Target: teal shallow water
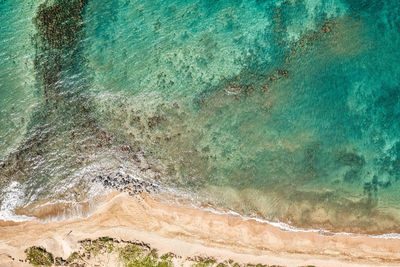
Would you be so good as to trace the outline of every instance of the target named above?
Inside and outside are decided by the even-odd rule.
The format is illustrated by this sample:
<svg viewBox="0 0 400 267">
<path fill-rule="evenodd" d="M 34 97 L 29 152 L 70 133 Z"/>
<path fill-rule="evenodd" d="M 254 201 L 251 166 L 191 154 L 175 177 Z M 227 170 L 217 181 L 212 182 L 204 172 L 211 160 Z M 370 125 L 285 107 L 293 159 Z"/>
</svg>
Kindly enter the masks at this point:
<svg viewBox="0 0 400 267">
<path fill-rule="evenodd" d="M 400 162 L 399 118 L 400 106 L 400 5 L 395 1 L 198 1 L 67 1 L 53 0 L 41 6 L 27 1 L 0 1 L 1 21 L 1 59 L 5 62 L 0 69 L 0 137 L 0 155 L 3 159 L 0 180 L 3 218 L 15 206 L 52 200 L 84 200 L 102 190 L 90 182 L 93 176 L 125 166 L 137 175 L 190 194 L 200 201 L 248 215 L 308 228 L 323 228 L 338 231 L 378 233 L 399 232 L 400 198 L 399 194 Z M 6 200 L 16 188 L 24 192 L 15 205 Z"/>
</svg>

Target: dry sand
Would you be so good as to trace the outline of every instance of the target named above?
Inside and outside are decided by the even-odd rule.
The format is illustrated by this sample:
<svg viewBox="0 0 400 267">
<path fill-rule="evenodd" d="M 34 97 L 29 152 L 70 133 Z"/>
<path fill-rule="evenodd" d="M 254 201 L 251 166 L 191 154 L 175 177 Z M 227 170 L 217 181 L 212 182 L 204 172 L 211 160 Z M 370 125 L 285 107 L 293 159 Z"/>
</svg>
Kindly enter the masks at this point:
<svg viewBox="0 0 400 267">
<path fill-rule="evenodd" d="M 28 247 L 35 245 L 39 245 L 56 255 L 66 258 L 79 247 L 77 241 L 89 238 L 95 238 L 105 236 L 127 240 L 138 240 L 148 243 L 154 248 L 158 249 L 160 253 L 172 252 L 184 258 L 197 255 L 205 255 L 214 257 L 219 260 L 226 259 L 232 259 L 238 262 L 272 264 L 288 266 L 303 266 L 307 265 L 324 266 L 400 266 L 400 239 L 378 239 L 366 236 L 354 236 L 339 234 L 327 236 L 311 232 L 294 232 L 284 231 L 268 224 L 250 220 L 246 220 L 238 216 L 218 214 L 195 208 L 169 204 L 153 199 L 145 195 L 138 197 L 129 197 L 126 193 L 118 194 L 113 192 L 91 217 L 83 219 L 73 219 L 66 221 L 45 223 L 34 221 L 16 223 L 0 221 L 0 266 L 21 266 L 25 264 L 10 260 L 10 256 L 20 260 L 25 258 L 24 250 Z"/>
</svg>

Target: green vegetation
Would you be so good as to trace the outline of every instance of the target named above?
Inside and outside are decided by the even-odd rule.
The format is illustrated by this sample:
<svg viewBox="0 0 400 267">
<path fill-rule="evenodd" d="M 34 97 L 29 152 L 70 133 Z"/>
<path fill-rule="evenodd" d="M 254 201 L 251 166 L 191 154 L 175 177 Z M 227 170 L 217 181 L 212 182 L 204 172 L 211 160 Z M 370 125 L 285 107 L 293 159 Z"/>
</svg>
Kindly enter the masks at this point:
<svg viewBox="0 0 400 267">
<path fill-rule="evenodd" d="M 218 262 L 215 258 L 202 256 L 191 257 L 184 259 L 170 252 L 159 256 L 157 250 L 151 249 L 149 245 L 144 243 L 128 241 L 118 240 L 108 237 L 101 237 L 95 240 L 87 239 L 78 242 L 81 244 L 79 250 L 74 252 L 65 260 L 59 257 L 54 258 L 52 254 L 48 252 L 43 248 L 39 247 L 31 247 L 26 250 L 27 258 L 28 262 L 36 266 L 52 266 L 53 264 L 67 266 L 88 266 L 97 265 L 104 260 L 104 256 L 113 258 L 125 267 L 173 267 L 175 262 L 179 266 L 184 262 L 189 263 L 194 267 L 275 267 L 259 264 L 243 264 L 237 263 L 232 260 L 227 260 L 223 262 Z M 306 267 L 314 267 L 312 266 L 303 266 Z"/>
<path fill-rule="evenodd" d="M 193 265 L 195 267 L 209 267 L 214 266 L 217 262 L 214 258 L 208 257 L 204 257 L 198 256 L 191 259 L 193 261 L 195 261 L 198 262 Z"/>
<path fill-rule="evenodd" d="M 73 262 L 81 258 L 80 257 L 80 256 L 78 252 L 74 252 L 68 257 L 67 262 Z"/>
<path fill-rule="evenodd" d="M 176 255 L 170 252 L 169 252 L 165 254 L 160 257 L 160 259 L 165 260 L 169 260 L 171 261 L 175 256 L 176 258 Z"/>
<path fill-rule="evenodd" d="M 137 245 L 131 244 L 119 249 L 119 257 L 123 262 L 125 267 L 173 267 L 170 254 L 166 254 L 159 258 L 156 250 L 151 250 L 149 251 Z"/>
<path fill-rule="evenodd" d="M 85 250 L 87 252 L 93 254 L 93 256 L 96 256 L 101 253 L 112 253 L 114 250 L 114 241 L 112 238 L 104 237 L 100 237 L 99 239 L 95 240 L 85 240 L 81 242 L 82 246 Z"/>
<path fill-rule="evenodd" d="M 40 247 L 33 246 L 25 250 L 25 252 L 27 255 L 26 260 L 31 264 L 37 266 L 52 266 L 54 262 L 54 260 L 53 255 L 45 250 L 44 248 Z"/>
</svg>

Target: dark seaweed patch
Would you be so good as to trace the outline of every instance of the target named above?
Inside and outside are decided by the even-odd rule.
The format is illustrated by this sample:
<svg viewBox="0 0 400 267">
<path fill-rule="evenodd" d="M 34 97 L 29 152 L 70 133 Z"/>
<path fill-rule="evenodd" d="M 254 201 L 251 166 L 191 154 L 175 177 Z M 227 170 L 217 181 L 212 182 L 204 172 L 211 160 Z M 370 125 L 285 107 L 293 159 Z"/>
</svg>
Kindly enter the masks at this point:
<svg viewBox="0 0 400 267">
<path fill-rule="evenodd" d="M 80 0 L 74 0 L 70 1 L 61 1 L 51 6 L 47 6 L 43 4 L 39 7 L 39 11 L 35 21 L 40 35 L 51 47 L 60 48 L 73 45 L 79 39 L 78 36 L 82 27 L 82 18 L 81 13 L 86 1 Z"/>
<path fill-rule="evenodd" d="M 338 162 L 344 165 L 351 166 L 356 166 L 360 167 L 364 165 L 365 163 L 365 159 L 361 156 L 360 156 L 353 152 L 342 152 L 338 154 L 337 160 Z"/>
<path fill-rule="evenodd" d="M 345 173 L 344 178 L 344 182 L 351 183 L 353 183 L 359 181 L 361 177 L 360 177 L 359 173 L 360 174 L 359 170 L 352 169 Z"/>
<path fill-rule="evenodd" d="M 34 38 L 36 49 L 36 56 L 34 62 L 34 66 L 37 73 L 37 79 L 42 86 L 43 98 L 45 103 L 52 102 L 56 102 L 61 90 L 61 84 L 60 79 L 61 73 L 67 63 L 70 57 L 76 54 L 76 46 L 82 38 L 82 29 L 83 25 L 82 14 L 87 1 L 85 0 L 74 0 L 70 1 L 60 0 L 49 6 L 47 2 L 40 5 L 36 18 L 33 20 L 36 26 L 37 32 Z"/>
</svg>

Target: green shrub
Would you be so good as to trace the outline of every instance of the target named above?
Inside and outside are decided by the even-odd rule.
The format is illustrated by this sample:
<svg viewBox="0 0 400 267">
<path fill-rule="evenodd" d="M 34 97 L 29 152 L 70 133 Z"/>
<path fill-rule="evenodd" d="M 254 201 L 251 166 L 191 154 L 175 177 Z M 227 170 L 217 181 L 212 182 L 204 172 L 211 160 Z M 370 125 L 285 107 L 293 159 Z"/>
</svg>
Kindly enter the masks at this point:
<svg viewBox="0 0 400 267">
<path fill-rule="evenodd" d="M 53 265 L 54 261 L 53 255 L 45 250 L 44 248 L 40 247 L 33 246 L 25 250 L 25 252 L 27 255 L 26 260 L 30 263 L 36 266 L 49 266 Z"/>
</svg>

